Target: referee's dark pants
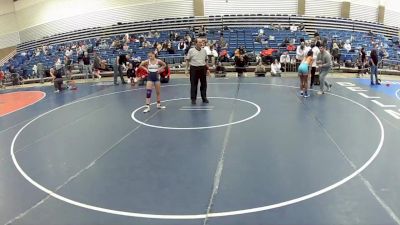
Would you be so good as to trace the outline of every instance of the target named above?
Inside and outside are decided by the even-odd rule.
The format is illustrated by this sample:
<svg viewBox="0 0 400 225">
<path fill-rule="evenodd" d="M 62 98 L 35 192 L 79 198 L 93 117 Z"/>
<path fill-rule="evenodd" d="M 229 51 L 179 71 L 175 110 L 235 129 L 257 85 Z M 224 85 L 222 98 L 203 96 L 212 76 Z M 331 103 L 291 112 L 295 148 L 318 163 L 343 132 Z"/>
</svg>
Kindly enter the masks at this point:
<svg viewBox="0 0 400 225">
<path fill-rule="evenodd" d="M 207 77 L 206 79 L 207 73 L 206 66 L 190 66 L 190 72 L 191 92 L 191 100 L 196 100 L 197 98 L 198 83 L 200 79 L 200 91 L 202 99 L 205 100 L 207 99 L 207 94 L 206 96 L 207 88 Z"/>
</svg>

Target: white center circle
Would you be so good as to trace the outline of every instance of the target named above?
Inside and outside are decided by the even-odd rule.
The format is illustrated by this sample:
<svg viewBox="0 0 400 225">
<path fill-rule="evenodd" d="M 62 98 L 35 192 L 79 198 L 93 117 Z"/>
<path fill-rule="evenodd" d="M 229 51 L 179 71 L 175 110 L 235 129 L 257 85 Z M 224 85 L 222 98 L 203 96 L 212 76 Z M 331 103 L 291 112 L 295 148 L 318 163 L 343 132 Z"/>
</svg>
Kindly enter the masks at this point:
<svg viewBox="0 0 400 225">
<path fill-rule="evenodd" d="M 142 125 L 154 128 L 162 129 L 177 130 L 195 130 L 208 129 L 217 128 L 234 125 L 245 122 L 254 118 L 260 114 L 261 110 L 260 106 L 250 101 L 240 99 L 236 98 L 220 97 L 209 97 L 209 99 L 216 99 L 231 100 L 238 101 L 250 104 L 256 108 L 256 112 L 250 116 L 244 119 L 237 121 L 216 125 L 210 126 L 188 127 L 181 127 L 161 126 L 155 125 L 144 122 L 140 120 L 135 116 L 137 112 L 141 111 L 145 106 L 140 107 L 133 111 L 131 115 L 132 119 L 136 122 Z M 163 101 L 164 102 L 168 102 L 182 100 L 189 100 L 189 98 L 179 98 L 175 99 L 171 99 Z"/>
<path fill-rule="evenodd" d="M 358 106 L 367 111 L 375 119 L 378 124 L 380 132 L 380 138 L 379 143 L 371 157 L 355 171 L 338 181 L 324 188 L 292 199 L 264 206 L 233 211 L 216 212 L 205 214 L 188 214 L 184 215 L 168 214 L 155 214 L 135 212 L 124 211 L 101 207 L 77 201 L 63 196 L 40 184 L 29 176 L 21 167 L 15 155 L 15 143 L 20 135 L 26 128 L 39 119 L 57 110 L 82 102 L 107 96 L 133 91 L 144 90 L 144 88 L 120 91 L 104 94 L 83 99 L 60 106 L 38 116 L 26 124 L 17 132 L 12 141 L 10 149 L 11 158 L 15 166 L 22 176 L 33 185 L 42 191 L 55 198 L 69 204 L 83 208 L 105 213 L 123 216 L 143 218 L 154 219 L 164 219 L 187 220 L 210 218 L 231 216 L 259 212 L 278 208 L 290 205 L 304 201 L 318 196 L 333 190 L 348 182 L 366 169 L 377 157 L 381 151 L 385 138 L 385 131 L 382 123 L 378 116 L 371 110 L 360 103 L 346 97 L 331 93 L 327 93 L 328 96 L 333 96 L 349 102 Z M 286 85 L 255 83 L 241 83 L 245 85 L 270 86 L 297 89 L 298 87 Z M 209 85 L 235 85 L 238 83 L 209 83 Z M 167 85 L 162 87 L 167 87 L 188 86 L 188 84 L 178 84 L 174 85 Z"/>
</svg>

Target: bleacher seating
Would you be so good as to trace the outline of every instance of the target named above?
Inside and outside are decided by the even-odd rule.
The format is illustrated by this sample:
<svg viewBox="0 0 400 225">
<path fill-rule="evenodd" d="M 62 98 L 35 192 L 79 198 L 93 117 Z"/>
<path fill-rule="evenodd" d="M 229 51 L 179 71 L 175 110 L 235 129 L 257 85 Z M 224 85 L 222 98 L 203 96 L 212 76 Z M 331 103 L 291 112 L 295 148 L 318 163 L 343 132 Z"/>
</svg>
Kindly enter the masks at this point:
<svg viewBox="0 0 400 225">
<path fill-rule="evenodd" d="M 108 46 L 116 39 L 122 39 L 122 34 L 129 33 L 137 36 L 146 34 L 150 31 L 156 30 L 160 32 L 160 38 L 146 38 L 150 43 L 168 41 L 170 31 L 178 32 L 180 36 L 184 36 L 190 26 L 206 25 L 208 29 L 208 40 L 219 40 L 219 30 L 224 26 L 229 26 L 229 30 L 223 31 L 225 39 L 229 46 L 228 51 L 231 56 L 237 47 L 244 46 L 246 50 L 257 54 L 266 46 L 255 41 L 259 29 L 272 23 L 279 24 L 286 27 L 290 24 L 303 22 L 306 26 L 306 31 L 292 33 L 288 30 L 276 30 L 264 29 L 269 47 L 277 49 L 281 52 L 286 49 L 279 47 L 285 38 L 294 39 L 297 45 L 301 39 L 307 40 L 320 26 L 324 29 L 318 29 L 321 36 L 331 41 L 335 39 L 341 41 L 353 39 L 352 45 L 355 51 L 341 50 L 341 61 L 350 60 L 354 62 L 358 55 L 358 49 L 364 46 L 368 52 L 372 47 L 371 38 L 367 32 L 373 27 L 375 32 L 379 33 L 373 38 L 388 50 L 390 60 L 398 60 L 398 45 L 397 28 L 388 27 L 383 25 L 345 19 L 320 17 L 316 18 L 285 15 L 227 15 L 223 16 L 195 17 L 159 19 L 154 21 L 148 21 L 87 29 L 52 36 L 30 42 L 23 43 L 17 47 L 19 52 L 16 56 L 3 66 L 4 71 L 12 64 L 23 76 L 32 74 L 32 66 L 41 61 L 46 69 L 53 66 L 57 58 L 63 60 L 64 52 L 58 52 L 59 46 L 80 42 L 84 43 L 98 52 L 101 58 L 107 60 L 109 65 L 112 65 L 119 52 L 113 48 L 102 49 L 95 46 L 97 37 L 101 37 L 104 43 Z M 175 55 L 160 51 L 159 57 L 170 64 L 181 64 L 184 60 L 182 51 L 176 51 Z M 144 60 L 147 56 L 146 52 L 151 49 L 139 48 L 139 43 L 129 43 L 129 53 Z M 46 57 L 42 54 L 36 57 L 34 53 L 34 49 L 44 44 L 50 44 L 52 48 L 51 54 Z M 77 63 L 77 57 L 75 53 L 72 60 Z M 335 26 L 336 29 L 326 29 Z M 296 53 L 290 52 L 291 57 Z M 26 52 L 24 56 L 19 53 Z M 270 36 L 275 37 L 270 40 Z"/>
</svg>

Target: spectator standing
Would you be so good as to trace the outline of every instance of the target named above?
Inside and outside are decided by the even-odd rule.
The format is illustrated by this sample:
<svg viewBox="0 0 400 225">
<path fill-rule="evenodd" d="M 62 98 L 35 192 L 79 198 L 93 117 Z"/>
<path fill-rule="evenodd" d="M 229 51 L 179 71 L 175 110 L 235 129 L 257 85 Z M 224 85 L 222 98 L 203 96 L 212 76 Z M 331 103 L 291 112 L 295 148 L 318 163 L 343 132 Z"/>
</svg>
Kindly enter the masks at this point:
<svg viewBox="0 0 400 225">
<path fill-rule="evenodd" d="M 65 56 L 64 60 L 65 68 L 65 73 L 67 80 L 68 83 L 71 79 L 72 81 L 72 71 L 73 67 L 71 58 L 70 58 L 66 56 Z"/>
<path fill-rule="evenodd" d="M 315 81 L 317 66 L 317 60 L 318 56 L 320 53 L 320 42 L 316 42 L 316 43 L 312 48 L 313 56 L 313 60 L 311 70 L 311 74 L 310 89 L 312 89 L 314 84 L 316 83 Z M 319 81 L 318 82 L 319 84 Z"/>
<path fill-rule="evenodd" d="M 37 69 L 38 75 L 40 79 L 40 83 L 43 84 L 44 82 L 44 74 L 45 72 L 43 64 L 40 62 L 38 62 L 37 67 Z"/>
<path fill-rule="evenodd" d="M 340 63 L 340 57 L 339 48 L 336 42 L 334 42 L 332 48 L 332 50 L 331 50 L 334 61 L 336 61 L 339 65 Z"/>
<path fill-rule="evenodd" d="M 364 71 L 366 63 L 366 52 L 364 47 L 362 48 L 361 49 L 359 55 L 361 67 L 361 71 L 363 75 L 364 73 Z"/>
<path fill-rule="evenodd" d="M 126 67 L 128 61 L 130 57 L 130 55 L 123 54 L 119 54 L 121 55 L 117 56 L 114 67 L 114 85 L 118 85 L 117 78 L 119 76 L 121 80 L 122 84 L 126 84 L 127 83 L 124 79 L 123 75 L 123 71 Z"/>
<path fill-rule="evenodd" d="M 290 57 L 288 53 L 289 52 L 284 52 L 281 56 L 280 58 L 281 68 L 283 71 L 284 72 L 286 72 L 288 68 L 288 65 L 290 65 Z"/>
<path fill-rule="evenodd" d="M 304 59 L 305 53 L 305 45 L 304 41 L 300 43 L 302 44 L 301 45 L 297 47 L 296 52 L 296 59 L 298 64 Z"/>
<path fill-rule="evenodd" d="M 82 57 L 83 65 L 83 70 L 85 75 L 85 79 L 87 79 L 90 77 L 88 76 L 92 74 L 92 69 L 91 65 L 90 58 L 89 54 L 86 52 L 85 51 L 83 58 Z"/>
<path fill-rule="evenodd" d="M 94 71 L 93 72 L 93 80 L 95 75 L 98 78 L 96 79 L 101 79 L 100 71 L 101 67 L 101 60 L 99 56 L 98 56 L 96 52 L 94 52 L 93 67 Z"/>
<path fill-rule="evenodd" d="M 379 61 L 378 54 L 376 46 L 374 49 L 373 48 L 370 55 L 370 59 L 369 61 L 371 68 L 371 85 L 380 85 L 380 83 L 378 79 L 378 63 Z M 374 76 L 375 78 L 375 83 L 374 80 Z"/>
</svg>

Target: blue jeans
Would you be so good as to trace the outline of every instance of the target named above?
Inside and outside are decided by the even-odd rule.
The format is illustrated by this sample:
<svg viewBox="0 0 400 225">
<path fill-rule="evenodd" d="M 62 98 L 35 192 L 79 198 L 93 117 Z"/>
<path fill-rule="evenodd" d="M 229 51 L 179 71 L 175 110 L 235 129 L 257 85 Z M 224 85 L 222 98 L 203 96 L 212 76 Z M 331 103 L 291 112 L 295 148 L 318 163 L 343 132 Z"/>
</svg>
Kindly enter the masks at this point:
<svg viewBox="0 0 400 225">
<path fill-rule="evenodd" d="M 374 84 L 374 80 L 373 78 L 375 75 L 375 83 L 378 83 L 378 69 L 377 65 L 372 65 L 371 68 L 371 76 L 370 74 L 371 78 L 371 84 Z"/>
</svg>

